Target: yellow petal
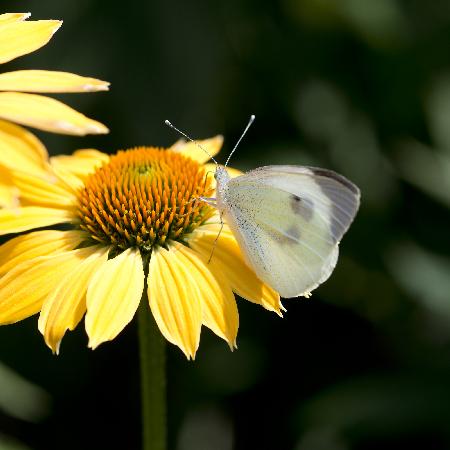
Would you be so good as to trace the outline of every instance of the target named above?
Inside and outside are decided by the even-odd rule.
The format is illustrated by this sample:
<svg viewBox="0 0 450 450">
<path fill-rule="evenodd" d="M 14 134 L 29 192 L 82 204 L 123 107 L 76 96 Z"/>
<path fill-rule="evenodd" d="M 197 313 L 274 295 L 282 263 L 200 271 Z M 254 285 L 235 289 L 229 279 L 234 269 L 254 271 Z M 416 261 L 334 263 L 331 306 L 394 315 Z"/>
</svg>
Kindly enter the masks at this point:
<svg viewBox="0 0 450 450">
<path fill-rule="evenodd" d="M 58 184 L 57 177 L 54 182 L 49 181 L 49 176 L 45 179 L 26 172 L 11 171 L 11 176 L 15 185 L 20 191 L 21 200 L 31 205 L 58 208 L 72 208 L 77 202 L 77 198 L 74 192 L 65 185 Z"/>
<path fill-rule="evenodd" d="M 62 280 L 56 288 L 49 295 L 44 302 L 39 319 L 39 330 L 44 336 L 45 341 L 54 353 L 58 354 L 61 340 L 67 330 L 73 330 L 81 320 L 86 310 L 86 291 L 89 283 L 92 277 L 100 267 L 106 263 L 108 255 L 108 249 L 96 246 L 88 248 L 93 252 L 80 262 L 78 266 L 72 271 L 70 277 Z"/>
<path fill-rule="evenodd" d="M 78 267 L 82 260 L 89 256 L 90 252 L 90 248 L 83 248 L 49 256 L 40 257 L 30 260 L 24 262 L 15 267 L 0 279 L 0 324 L 4 324 L 13 323 L 35 314 L 40 310 L 44 300 L 55 288 L 59 284 L 62 279 L 69 279 L 73 271 Z"/>
<path fill-rule="evenodd" d="M 116 257 L 105 262 L 95 273 L 88 287 L 86 300 L 87 310 L 85 322 L 87 333 L 89 337 L 89 347 L 94 349 L 104 342 L 114 339 L 132 319 L 139 305 L 142 296 L 144 285 L 144 273 L 142 259 L 140 253 L 133 249 L 128 249 Z"/>
<path fill-rule="evenodd" d="M 186 265 L 186 259 L 176 251 L 169 251 L 160 247 L 153 251 L 149 265 L 148 286 L 148 299 L 152 313 L 161 332 L 168 341 L 178 346 L 185 354 L 187 358 L 194 358 L 199 344 L 202 320 L 201 293 L 197 284 L 197 280 L 191 276 L 191 265 Z"/>
<path fill-rule="evenodd" d="M 61 167 L 56 167 L 52 166 L 52 172 L 54 176 L 58 179 L 58 183 L 65 187 L 69 191 L 76 195 L 84 186 L 83 180 L 75 175 L 70 171 L 65 168 Z"/>
<path fill-rule="evenodd" d="M 45 174 L 48 157 L 47 150 L 38 138 L 24 128 L 6 121 L 0 120 L 0 140 L 1 144 L 0 157 L 0 164 L 13 170 L 18 170 L 30 172 L 36 174 Z"/>
<path fill-rule="evenodd" d="M 63 23 L 61 21 L 53 20 L 42 20 L 40 21 L 17 21 L 8 23 L 0 26 L 0 63 L 4 63 L 21 56 L 32 52 L 47 44 L 53 35 Z"/>
<path fill-rule="evenodd" d="M 52 225 L 60 223 L 65 223 L 73 221 L 76 217 L 70 211 L 61 209 L 47 208 L 32 206 L 23 207 L 8 209 L 4 209 L 0 210 L 0 235 L 3 235 L 11 233 L 16 233 L 33 229 Z"/>
<path fill-rule="evenodd" d="M 0 208 L 4 208 L 17 207 L 19 200 L 19 191 L 12 186 L 4 183 L 0 179 Z"/>
<path fill-rule="evenodd" d="M 5 25 L 8 23 L 16 22 L 25 20 L 31 16 L 31 13 L 5 13 L 0 15 L 0 26 Z"/>
<path fill-rule="evenodd" d="M 279 294 L 257 278 L 254 272 L 246 265 L 241 251 L 236 241 L 230 232 L 222 232 L 216 244 L 212 258 L 209 263 L 215 272 L 217 271 L 222 274 L 229 282 L 233 290 L 240 296 L 250 301 L 261 305 L 265 308 L 276 313 L 281 316 L 281 311 L 282 307 Z M 200 227 L 192 233 L 188 241 L 191 248 L 199 253 L 205 258 L 209 260 L 220 227 L 217 224 L 208 228 L 204 227 Z"/>
<path fill-rule="evenodd" d="M 90 119 L 61 102 L 52 98 L 38 95 L 14 92 L 2 92 L 0 95 L 0 117 L 15 122 L 47 131 L 58 133 L 75 135 L 98 134 L 103 134 L 109 131 L 104 125 L 99 122 Z"/>
<path fill-rule="evenodd" d="M 84 179 L 98 168 L 109 162 L 110 157 L 106 154 L 94 149 L 83 149 L 75 151 L 72 155 L 61 155 L 55 156 L 50 159 L 52 167 L 72 174 L 82 179 Z"/>
<path fill-rule="evenodd" d="M 223 143 L 223 136 L 219 135 L 212 138 L 204 140 L 200 140 L 193 142 L 187 142 L 183 140 L 179 140 L 168 149 L 177 153 L 181 153 L 185 156 L 189 157 L 194 160 L 200 163 L 204 163 L 219 153 Z M 198 146 L 200 145 L 203 149 Z"/>
<path fill-rule="evenodd" d="M 14 185 L 11 176 L 10 172 L 4 167 L 0 165 L 0 208 L 4 208 L 19 207 L 19 191 Z"/>
<path fill-rule="evenodd" d="M 48 93 L 90 92 L 98 91 L 104 91 L 108 90 L 109 83 L 95 78 L 85 77 L 66 72 L 41 70 L 20 70 L 0 74 L 0 91 L 7 91 L 33 92 Z"/>
<path fill-rule="evenodd" d="M 220 214 L 217 210 L 203 225 L 202 223 L 201 230 L 204 231 L 209 231 L 213 232 L 217 236 L 219 233 L 221 226 L 221 221 Z M 222 230 L 220 235 L 225 234 L 229 235 L 232 237 L 233 235 L 230 229 L 226 223 L 224 221 Z"/>
<path fill-rule="evenodd" d="M 46 256 L 74 249 L 86 239 L 88 235 L 82 231 L 74 230 L 65 231 L 51 230 L 44 230 L 40 231 L 32 232 L 11 239 L 4 244 L 0 246 L 0 276 L 11 270 L 15 267 L 24 262 L 42 256 Z"/>
<path fill-rule="evenodd" d="M 175 251 L 178 258 L 186 260 L 183 262 L 189 269 L 190 276 L 195 279 L 195 281 L 200 290 L 203 314 L 203 318 L 202 322 L 216 334 L 227 342 L 232 350 L 235 346 L 239 322 L 238 312 L 236 302 L 228 281 L 219 271 L 207 266 L 207 259 L 203 260 L 199 257 L 189 248 L 178 243 L 174 243 L 171 247 L 171 251 Z"/>
</svg>

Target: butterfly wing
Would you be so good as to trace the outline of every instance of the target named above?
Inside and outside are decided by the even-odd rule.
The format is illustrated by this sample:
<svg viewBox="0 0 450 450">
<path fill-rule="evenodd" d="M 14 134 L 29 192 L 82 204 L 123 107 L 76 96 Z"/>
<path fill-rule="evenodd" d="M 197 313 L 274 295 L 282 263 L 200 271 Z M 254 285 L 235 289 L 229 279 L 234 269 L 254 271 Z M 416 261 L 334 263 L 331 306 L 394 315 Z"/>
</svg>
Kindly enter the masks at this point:
<svg viewBox="0 0 450 450">
<path fill-rule="evenodd" d="M 355 185 L 340 175 L 324 169 L 294 166 L 267 166 L 252 171 L 228 181 L 222 201 L 224 215 L 246 257 L 248 263 L 255 271 L 259 278 L 275 289 L 284 297 L 306 296 L 329 277 L 337 262 L 339 242 L 351 223 L 359 206 L 360 193 Z"/>
</svg>

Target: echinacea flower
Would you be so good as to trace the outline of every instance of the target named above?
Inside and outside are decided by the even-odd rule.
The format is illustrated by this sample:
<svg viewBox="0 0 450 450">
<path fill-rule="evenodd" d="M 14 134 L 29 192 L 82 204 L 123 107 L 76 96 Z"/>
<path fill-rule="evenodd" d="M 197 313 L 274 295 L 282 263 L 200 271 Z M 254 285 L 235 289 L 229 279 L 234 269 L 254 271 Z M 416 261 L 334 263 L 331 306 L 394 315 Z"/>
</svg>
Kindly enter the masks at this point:
<svg viewBox="0 0 450 450">
<path fill-rule="evenodd" d="M 231 349 L 235 346 L 239 319 L 234 293 L 281 315 L 280 295 L 259 280 L 245 262 L 236 241 L 226 225 L 214 245 L 220 229 L 220 221 L 216 210 L 198 198 L 213 194 L 213 176 L 206 176 L 205 153 L 191 143 L 179 142 L 170 148 L 141 147 L 119 152 L 111 157 L 95 150 L 80 150 L 71 155 L 52 158 L 46 168 L 51 177 L 10 170 L 9 175 L 20 191 L 22 206 L 0 210 L 0 234 L 17 233 L 45 227 L 13 238 L 0 247 L 0 324 L 16 322 L 39 312 L 39 328 L 48 346 L 57 353 L 66 330 L 73 330 L 85 315 L 85 324 L 91 349 L 115 338 L 132 319 L 142 299 L 147 300 L 158 327 L 167 340 L 179 347 L 188 358 L 194 358 L 199 345 L 201 326 L 205 325 L 228 343 Z M 213 155 L 218 153 L 223 139 L 219 136 L 200 143 Z M 48 229 L 55 224 L 67 224 L 68 229 Z"/>
<path fill-rule="evenodd" d="M 0 74 L 0 151 L 3 164 L 6 160 L 7 167 L 17 163 L 16 153 L 23 154 L 25 147 L 31 147 L 31 153 L 21 169 L 25 170 L 33 166 L 34 171 L 41 169 L 45 158 L 45 150 L 41 143 L 30 133 L 14 123 L 32 127 L 51 132 L 78 135 L 107 133 L 108 129 L 104 125 L 81 114 L 58 100 L 37 94 L 38 93 L 55 93 L 101 91 L 108 90 L 109 83 L 96 79 L 65 72 L 41 70 L 19 70 Z M 0 15 L 0 63 L 6 63 L 16 58 L 34 51 L 47 44 L 63 22 L 55 20 L 42 20 L 34 21 L 28 20 L 30 13 L 9 13 Z M 17 205 L 18 195 L 17 188 L 12 185 L 5 168 L 0 166 L 0 207 Z"/>
</svg>

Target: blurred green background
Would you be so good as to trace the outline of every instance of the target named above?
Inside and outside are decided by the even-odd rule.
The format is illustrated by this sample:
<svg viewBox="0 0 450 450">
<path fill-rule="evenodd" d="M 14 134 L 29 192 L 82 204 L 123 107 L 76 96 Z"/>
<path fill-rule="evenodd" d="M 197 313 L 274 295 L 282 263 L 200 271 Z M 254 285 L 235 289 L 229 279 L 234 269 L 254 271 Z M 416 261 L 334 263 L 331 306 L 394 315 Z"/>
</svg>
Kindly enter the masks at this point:
<svg viewBox="0 0 450 450">
<path fill-rule="evenodd" d="M 37 133 L 52 154 L 69 153 L 78 148 L 95 147 L 107 152 L 137 145 L 169 145 L 179 137 L 162 123 L 166 118 L 199 139 L 221 133 L 225 135 L 224 159 L 252 113 L 258 118 L 233 159 L 233 165 L 243 170 L 267 164 L 310 164 L 334 169 L 357 183 L 362 191 L 362 208 L 342 243 L 340 260 L 333 276 L 308 299 L 287 300 L 284 319 L 239 299 L 241 321 L 237 351 L 231 354 L 226 344 L 204 329 L 196 362 L 187 362 L 179 349 L 169 345 L 169 448 L 179 450 L 284 449 L 295 450 L 450 449 L 450 4 L 448 0 L 328 0 L 128 1 L 2 1 L 3 11 L 32 11 L 32 19 L 64 19 L 64 25 L 45 48 L 2 67 L 3 71 L 21 68 L 65 70 L 111 81 L 110 93 L 57 96 L 111 127 L 110 135 L 81 138 Z M 64 338 L 60 357 L 51 356 L 38 331 L 36 316 L 18 324 L 0 328 L 0 449 L 138 449 L 140 444 L 139 386 L 136 331 L 134 322 L 116 339 L 91 352 L 82 325 Z"/>
</svg>

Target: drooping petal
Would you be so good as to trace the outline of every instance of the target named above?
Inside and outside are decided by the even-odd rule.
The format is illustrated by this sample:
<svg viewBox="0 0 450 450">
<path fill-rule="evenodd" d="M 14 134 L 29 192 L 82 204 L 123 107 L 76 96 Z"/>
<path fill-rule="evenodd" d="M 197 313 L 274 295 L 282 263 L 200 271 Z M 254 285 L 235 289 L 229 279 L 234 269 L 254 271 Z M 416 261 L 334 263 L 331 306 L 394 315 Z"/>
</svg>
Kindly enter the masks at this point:
<svg viewBox="0 0 450 450">
<path fill-rule="evenodd" d="M 193 277 L 190 272 L 190 266 L 186 266 L 185 261 L 181 254 L 173 250 L 169 251 L 160 247 L 153 251 L 149 265 L 148 286 L 148 299 L 152 313 L 161 332 L 168 341 L 178 346 L 185 354 L 187 358 L 194 358 L 199 345 L 202 319 L 201 293 L 197 283 L 201 281 Z"/>
<path fill-rule="evenodd" d="M 64 335 L 67 330 L 73 330 L 81 320 L 86 310 L 86 290 L 91 279 L 98 269 L 106 263 L 108 255 L 108 249 L 96 246 L 88 247 L 92 253 L 80 262 L 78 266 L 72 271 L 69 278 L 62 280 L 56 288 L 49 295 L 44 302 L 39 319 L 39 330 L 44 336 L 46 344 L 51 348 L 54 353 L 58 354 L 60 343 Z"/>
<path fill-rule="evenodd" d="M 223 274 L 230 283 L 233 290 L 240 296 L 254 303 L 260 304 L 265 308 L 276 313 L 281 316 L 281 311 L 283 308 L 280 301 L 280 297 L 275 291 L 258 279 L 253 271 L 246 265 L 241 251 L 231 232 L 222 232 L 215 245 L 214 243 L 219 233 L 220 226 L 216 224 L 208 227 L 200 227 L 194 231 L 188 241 L 191 248 L 196 251 L 208 260 L 211 259 L 210 264 L 213 270 Z M 211 255 L 214 246 L 214 252 L 212 258 Z"/>
<path fill-rule="evenodd" d="M 47 208 L 35 206 L 25 206 L 16 208 L 0 210 L 0 235 L 3 235 L 11 233 L 16 233 L 33 229 L 52 225 L 60 223 L 67 223 L 72 221 L 76 218 L 71 211 L 67 210 L 52 208 Z"/>
<path fill-rule="evenodd" d="M 30 173 L 18 171 L 11 171 L 11 176 L 15 185 L 20 191 L 21 199 L 29 205 L 40 206 L 54 208 L 71 208 L 76 204 L 77 200 L 75 193 L 71 189 L 67 188 L 65 184 L 59 183 L 57 178 L 53 181 L 49 180 L 49 175 L 44 178 Z"/>
<path fill-rule="evenodd" d="M 169 150 L 182 154 L 202 164 L 206 162 L 219 153 L 223 143 L 223 136 L 218 135 L 212 138 L 204 140 L 200 140 L 193 142 L 187 142 L 182 139 L 178 141 L 169 148 Z M 200 145 L 203 149 L 198 146 Z"/>
<path fill-rule="evenodd" d="M 16 266 L 0 279 L 0 324 L 7 324 L 16 322 L 37 313 L 41 308 L 44 300 L 56 287 L 60 283 L 62 279 L 69 279 L 74 270 L 90 253 L 90 248 L 83 248 L 49 256 L 45 256 L 26 261 Z"/>
<path fill-rule="evenodd" d="M 56 230 L 42 230 L 25 234 L 11 239 L 4 244 L 0 246 L 0 276 L 6 273 L 22 263 L 38 257 L 60 253 L 69 250 L 73 250 L 87 238 L 87 233 L 77 230 L 60 231 Z"/>
<path fill-rule="evenodd" d="M 89 283 L 86 300 L 87 311 L 85 321 L 87 333 L 89 337 L 89 347 L 94 349 L 104 342 L 114 339 L 132 319 L 140 303 L 144 287 L 144 273 L 142 259 L 140 253 L 134 249 L 129 249 L 114 258 L 107 261 L 98 269 Z"/>
<path fill-rule="evenodd" d="M 12 170 L 18 170 L 30 172 L 36 174 L 42 174 L 46 172 L 46 166 L 48 158 L 47 150 L 38 138 L 24 128 L 6 121 L 0 119 L 0 140 L 1 144 L 0 159 L 0 164 Z"/>
<path fill-rule="evenodd" d="M 0 63 L 4 63 L 21 56 L 32 52 L 47 44 L 53 35 L 63 23 L 61 21 L 53 20 L 41 20 L 39 21 L 14 21 L 0 25 Z"/>
<path fill-rule="evenodd" d="M 93 173 L 96 169 L 109 162 L 109 155 L 106 154 L 94 149 L 83 149 L 75 151 L 72 155 L 60 155 L 49 158 L 52 166 L 52 167 L 72 174 L 84 180 L 89 174 Z"/>
<path fill-rule="evenodd" d="M 66 72 L 41 70 L 21 70 L 17 71 L 13 71 L 0 74 L 0 91 L 7 91 L 31 92 L 44 93 L 56 93 L 85 92 L 104 91 L 108 90 L 109 83 L 95 78 L 85 77 Z"/>
<path fill-rule="evenodd" d="M 218 270 L 212 270 L 214 267 L 208 267 L 206 257 L 203 261 L 194 251 L 178 243 L 173 244 L 173 251 L 177 252 L 177 256 L 180 260 L 184 258 L 184 263 L 191 275 L 196 281 L 201 293 L 201 297 L 203 316 L 202 322 L 216 334 L 227 342 L 232 350 L 236 344 L 236 340 L 239 322 L 238 312 L 236 302 L 232 290 L 228 281 L 224 275 Z"/>
<path fill-rule="evenodd" d="M 104 125 L 99 122 L 92 120 L 61 102 L 52 98 L 33 94 L 14 92 L 2 92 L 0 95 L 0 117 L 15 122 L 47 131 L 58 133 L 74 135 L 99 134 L 103 134 L 109 131 Z"/>
<path fill-rule="evenodd" d="M 0 15 L 0 26 L 5 25 L 9 23 L 21 21 L 25 20 L 31 16 L 31 13 L 5 13 Z"/>
</svg>

